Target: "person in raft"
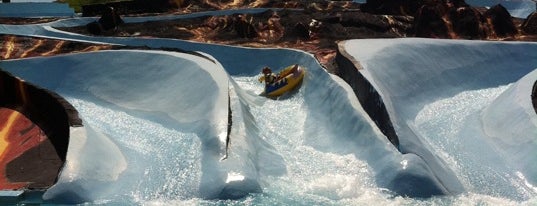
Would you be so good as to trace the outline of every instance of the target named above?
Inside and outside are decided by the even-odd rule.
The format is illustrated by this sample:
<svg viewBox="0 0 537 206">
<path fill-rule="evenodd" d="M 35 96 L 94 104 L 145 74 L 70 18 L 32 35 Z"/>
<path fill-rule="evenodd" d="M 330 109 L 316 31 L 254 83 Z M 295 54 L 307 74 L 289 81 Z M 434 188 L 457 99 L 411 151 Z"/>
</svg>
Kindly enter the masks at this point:
<svg viewBox="0 0 537 206">
<path fill-rule="evenodd" d="M 273 84 L 277 79 L 278 78 L 276 74 L 273 73 L 271 69 L 267 66 L 262 69 L 263 76 L 264 74 L 263 78 L 260 79 L 260 81 L 265 81 L 266 85 L 271 84 Z"/>
</svg>

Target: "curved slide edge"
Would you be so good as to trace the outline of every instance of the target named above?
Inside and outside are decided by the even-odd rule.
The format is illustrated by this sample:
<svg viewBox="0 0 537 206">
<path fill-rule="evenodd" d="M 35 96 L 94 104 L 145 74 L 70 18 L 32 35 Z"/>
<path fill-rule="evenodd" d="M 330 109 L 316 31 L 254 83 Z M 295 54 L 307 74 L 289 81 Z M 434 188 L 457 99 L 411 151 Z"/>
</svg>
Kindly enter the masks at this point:
<svg viewBox="0 0 537 206">
<path fill-rule="evenodd" d="M 533 107 L 531 96 L 533 85 L 537 80 L 537 69 L 511 85 L 486 108 L 481 115 L 481 119 L 483 123 L 484 132 L 493 143 L 499 152 L 513 167 L 522 172 L 520 175 L 534 185 L 537 184 L 537 166 L 533 163 L 537 161 L 537 153 L 535 149 L 537 145 L 537 115 Z M 534 190 L 537 191 L 537 186 Z"/>
<path fill-rule="evenodd" d="M 61 96 L 54 92 L 34 85 L 14 76 L 0 68 L 0 172 L 0 196 L 8 201 L 10 196 L 15 202 L 19 201 L 18 196 L 26 196 L 37 191 L 45 191 L 57 182 L 60 170 L 64 167 L 68 150 L 68 146 L 72 137 L 71 132 L 78 128 L 82 128 L 82 121 L 79 117 L 76 109 Z M 13 191 L 8 195 L 6 191 Z"/>
</svg>

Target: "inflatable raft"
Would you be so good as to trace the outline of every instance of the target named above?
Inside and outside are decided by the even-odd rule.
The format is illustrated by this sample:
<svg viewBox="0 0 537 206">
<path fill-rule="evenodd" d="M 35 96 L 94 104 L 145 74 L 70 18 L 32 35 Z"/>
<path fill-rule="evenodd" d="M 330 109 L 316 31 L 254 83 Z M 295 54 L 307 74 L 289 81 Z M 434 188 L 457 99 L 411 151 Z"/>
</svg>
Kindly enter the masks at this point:
<svg viewBox="0 0 537 206">
<path fill-rule="evenodd" d="M 272 83 L 266 83 L 265 86 L 264 91 L 262 95 L 275 98 L 287 92 L 292 90 L 299 85 L 302 81 L 305 75 L 305 69 L 299 65 L 295 64 L 287 67 L 278 73 L 276 76 L 277 79 Z M 261 82 L 265 81 L 265 76 L 259 78 L 260 83 Z"/>
</svg>

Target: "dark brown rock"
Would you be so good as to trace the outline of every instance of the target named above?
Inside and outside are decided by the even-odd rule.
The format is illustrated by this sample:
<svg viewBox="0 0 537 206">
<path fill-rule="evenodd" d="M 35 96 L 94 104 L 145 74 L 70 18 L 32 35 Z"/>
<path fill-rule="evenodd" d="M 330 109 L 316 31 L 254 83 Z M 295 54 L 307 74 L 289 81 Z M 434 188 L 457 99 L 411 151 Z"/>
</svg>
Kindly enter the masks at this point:
<svg viewBox="0 0 537 206">
<path fill-rule="evenodd" d="M 294 29 L 296 36 L 297 36 L 301 39 L 309 39 L 311 38 L 311 34 L 310 31 L 309 26 L 304 25 L 302 22 L 298 22 L 297 24 L 296 22 Z"/>
<path fill-rule="evenodd" d="M 366 3 L 361 6 L 361 10 L 365 12 L 376 14 L 397 15 L 413 15 L 424 5 L 425 1 L 423 0 L 367 0 Z"/>
<path fill-rule="evenodd" d="M 100 23 L 96 21 L 92 22 L 91 22 L 86 25 L 86 28 L 89 33 L 95 35 L 101 35 L 102 31 L 102 29 Z"/>
<path fill-rule="evenodd" d="M 345 27 L 365 27 L 369 28 L 378 32 L 382 32 L 382 33 L 386 32 L 390 29 L 390 25 L 386 18 L 382 18 L 381 16 L 377 16 L 366 13 L 345 13 L 341 14 L 341 19 L 339 23 Z"/>
<path fill-rule="evenodd" d="M 171 1 L 167 0 L 134 0 L 136 8 L 137 9 L 141 10 L 141 13 L 160 13 L 169 11 L 169 10 L 174 8 L 175 3 Z"/>
<path fill-rule="evenodd" d="M 98 21 L 101 26 L 102 29 L 104 30 L 108 30 L 117 28 L 120 25 L 124 23 L 120 16 L 118 12 L 116 12 L 115 8 L 111 7 L 106 7 L 108 8 L 105 8 L 101 17 Z"/>
<path fill-rule="evenodd" d="M 537 12 L 533 12 L 526 18 L 521 26 L 522 31 L 526 33 L 527 34 L 537 34 Z"/>
<path fill-rule="evenodd" d="M 50 187 L 55 183 L 63 162 L 57 154 L 56 154 L 54 146 L 48 138 L 41 136 L 27 136 L 32 133 L 28 132 L 21 138 L 36 139 L 40 138 L 45 140 L 32 148 L 25 150 L 18 156 L 7 164 L 5 168 L 6 177 L 12 182 L 28 182 L 27 188 L 31 189 L 44 189 Z M 37 126 L 31 124 L 31 127 L 26 129 L 27 130 L 31 129 L 38 130 Z M 24 130 L 19 132 L 22 133 L 27 131 Z M 15 150 L 20 148 L 12 148 Z M 29 141 L 35 141 L 34 139 Z"/>
<path fill-rule="evenodd" d="M 116 9 L 112 7 L 106 7 L 102 9 L 102 14 L 98 21 L 88 23 L 86 26 L 87 31 L 92 34 L 95 35 L 101 35 L 103 32 L 111 30 L 115 30 L 119 27 L 118 26 L 124 23 Z"/>
<path fill-rule="evenodd" d="M 236 34 L 241 38 L 253 38 L 257 37 L 257 32 L 255 28 L 252 23 L 245 14 L 240 14 L 242 15 L 237 15 L 234 19 L 234 26 Z"/>
<path fill-rule="evenodd" d="M 416 14 L 414 20 L 414 30 L 415 30 L 414 34 L 416 37 L 435 38 L 449 38 L 448 29 L 446 23 L 443 19 L 443 14 L 445 10 L 445 6 L 437 4 L 439 5 L 426 5 L 421 7 Z"/>
<path fill-rule="evenodd" d="M 497 4 L 485 12 L 484 17 L 488 19 L 491 22 L 493 30 L 497 37 L 512 37 L 519 33 L 518 32 L 514 23 L 512 17 L 505 7 L 504 8 L 501 4 Z"/>
<path fill-rule="evenodd" d="M 259 41 L 264 42 L 279 42 L 284 36 L 286 32 L 285 33 L 285 28 L 282 24 L 280 15 L 276 12 L 269 11 L 264 13 L 269 13 L 269 17 L 265 17 L 262 13 L 263 19 L 267 18 L 268 19 L 264 22 L 261 21 L 257 23 L 257 27 L 256 28 L 257 34 Z"/>
<path fill-rule="evenodd" d="M 3 155 L 0 159 L 0 189 L 17 189 L 36 188 L 41 189 L 50 187 L 55 182 L 60 169 L 66 159 L 69 141 L 70 126 L 81 126 L 82 122 L 76 110 L 66 101 L 55 93 L 37 87 L 19 79 L 4 71 L 0 70 L 0 111 L 2 115 L 0 119 L 0 125 L 9 132 L 0 137 L 5 144 Z"/>
<path fill-rule="evenodd" d="M 55 21 L 56 21 L 60 18 L 54 17 L 50 17 L 34 18 L 14 17 L 0 17 L 0 22 L 3 24 L 15 25 L 32 24 L 36 24 L 47 23 Z"/>
<path fill-rule="evenodd" d="M 447 0 L 447 2 L 453 6 L 455 8 L 465 7 L 469 7 L 469 5 L 464 1 L 466 0 Z"/>
<path fill-rule="evenodd" d="M 9 59 L 13 59 L 33 57 L 53 56 L 58 54 L 75 53 L 87 51 L 91 51 L 108 49 L 114 47 L 111 45 L 102 45 L 90 43 L 44 38 L 28 37 L 24 36 L 4 35 L 0 35 L 0 45 L 5 45 L 12 44 L 14 47 L 0 46 L 0 55 L 2 60 Z M 79 27 L 85 32 L 86 32 L 85 27 Z"/>
<path fill-rule="evenodd" d="M 27 83 L 17 78 L 2 70 L 0 70 L 0 95 L 0 106 L 16 110 L 27 116 L 30 120 L 38 125 L 46 134 L 50 139 L 56 149 L 56 151 L 63 161 L 65 160 L 69 138 L 69 126 L 81 126 L 82 122 L 78 115 L 77 111 L 66 101 L 58 95 L 54 93 Z"/>
<path fill-rule="evenodd" d="M 50 141 L 42 130 L 31 121 L 24 115 L 17 111 L 0 106 L 0 140 L 2 143 L 0 146 L 2 153 L 0 157 L 0 190 L 20 190 L 28 188 L 45 188 L 52 185 L 58 174 L 59 169 L 63 163 L 55 151 Z"/>
<path fill-rule="evenodd" d="M 452 22 L 453 30 L 459 38 L 470 39 L 481 39 L 486 38 L 486 31 L 483 30 L 481 25 L 483 24 L 485 20 L 483 16 L 482 16 L 480 12 L 470 7 L 460 7 L 458 8 L 452 8 L 449 13 L 449 18 Z"/>
<path fill-rule="evenodd" d="M 133 0 L 129 1 L 118 1 L 101 4 L 90 4 L 82 5 L 82 16 L 96 16 L 101 15 L 103 10 L 107 8 L 112 7 L 116 9 L 118 13 L 125 15 L 128 14 L 136 14 L 153 13 L 157 13 L 166 12 L 177 7 L 177 3 L 166 0 Z"/>
</svg>

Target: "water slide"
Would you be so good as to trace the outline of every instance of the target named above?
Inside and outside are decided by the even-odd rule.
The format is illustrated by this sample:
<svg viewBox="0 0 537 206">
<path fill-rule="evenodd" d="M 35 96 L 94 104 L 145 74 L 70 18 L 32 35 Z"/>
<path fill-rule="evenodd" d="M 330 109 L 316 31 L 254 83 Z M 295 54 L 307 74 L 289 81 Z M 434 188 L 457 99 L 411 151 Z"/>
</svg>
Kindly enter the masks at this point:
<svg viewBox="0 0 537 206">
<path fill-rule="evenodd" d="M 133 192 L 145 199 L 153 196 L 171 198 L 174 194 L 184 198 L 196 197 L 205 199 L 242 197 L 246 194 L 260 191 L 267 178 L 296 176 L 292 181 L 316 181 L 310 175 L 339 175 L 330 173 L 334 167 L 343 167 L 355 179 L 355 171 L 364 170 L 366 163 L 356 158 L 360 156 L 371 159 L 386 159 L 375 164 L 375 169 L 387 171 L 378 173 L 381 180 L 389 180 L 400 173 L 406 173 L 399 164 L 404 157 L 373 126 L 360 109 L 356 99 L 341 80 L 325 72 L 310 54 L 289 50 L 259 50 L 249 61 L 240 62 L 254 65 L 225 70 L 210 58 L 143 51 L 114 51 L 67 55 L 49 58 L 35 58 L 2 62 L 2 67 L 17 76 L 62 95 L 78 110 L 85 123 L 85 130 L 72 132 L 72 139 L 86 139 L 81 144 L 73 140 L 68 155 L 67 164 L 58 183 L 47 191 L 43 197 L 48 201 L 69 202 L 92 201 L 117 196 L 126 201 Z M 257 81 L 258 73 L 257 66 L 264 57 L 279 57 L 279 61 L 271 61 L 270 66 L 276 68 L 293 63 L 305 65 L 309 75 L 298 93 L 278 101 L 266 99 L 257 95 L 263 88 Z M 232 114 L 229 154 L 224 160 L 226 129 L 221 123 L 227 125 L 228 106 Z M 339 153 L 357 165 L 335 165 L 329 162 L 331 153 Z M 234 52 L 224 52 L 228 47 L 222 47 L 222 53 L 240 55 L 254 54 L 251 49 L 231 48 Z M 323 96 L 333 97 L 322 101 L 317 101 Z M 229 86 L 226 71 L 232 76 Z M 332 123 L 337 123 L 341 129 L 333 128 Z M 348 115 L 340 116 L 341 109 Z M 372 173 L 367 178 L 376 178 Z"/>
<path fill-rule="evenodd" d="M 378 90 L 382 97 L 399 136 L 402 153 L 414 153 L 424 159 L 435 172 L 444 170 L 435 167 L 448 166 L 468 191 L 485 191 L 490 194 L 511 196 L 523 199 L 534 196 L 537 172 L 531 163 L 535 155 L 533 149 L 535 142 L 536 116 L 531 105 L 531 90 L 535 77 L 537 43 L 436 40 L 422 39 L 383 39 L 381 40 L 352 40 L 345 43 L 346 50 L 364 68 L 360 71 Z"/>
<path fill-rule="evenodd" d="M 525 92 L 535 74 L 529 74 L 535 69 L 535 44 L 406 39 L 349 41 L 347 50 L 364 68 L 364 74 L 381 94 L 392 118 L 401 143 L 399 150 L 391 144 L 362 109 L 351 88 L 338 77 L 327 73 L 311 55 L 300 51 L 283 49 L 255 49 L 203 44 L 167 39 L 90 37 L 56 31 L 46 24 L 29 26 L 0 26 L 5 33 L 124 45 L 178 48 L 191 51 L 200 51 L 199 55 L 171 52 L 143 51 L 107 51 L 6 61 L 1 62 L 2 68 L 32 83 L 56 92 L 69 101 L 79 112 L 85 128 L 74 131 L 71 136 L 84 141 L 70 143 L 66 166 L 63 170 L 58 183 L 45 193 L 44 199 L 53 203 L 89 202 L 93 204 L 278 204 L 364 204 L 374 202 L 381 204 L 416 204 L 424 202 L 453 203 L 535 201 L 533 168 L 502 163 L 516 160 L 527 166 L 532 160 L 512 153 L 522 146 L 502 146 L 502 135 L 495 137 L 481 134 L 481 118 L 487 127 L 499 123 L 489 116 L 500 115 L 495 108 L 515 104 L 508 97 Z M 270 100 L 257 95 L 263 90 L 257 79 L 261 66 L 280 68 L 297 63 L 303 65 L 308 72 L 300 89 L 278 100 Z M 535 114 L 528 113 L 527 106 L 513 107 L 513 115 L 526 114 L 525 118 L 535 122 Z M 514 124 L 529 131 L 536 126 L 517 120 Z M 426 199 L 414 198 L 439 194 L 447 195 Z M 521 138 L 527 142 L 535 141 L 532 135 Z M 229 147 L 226 154 L 226 137 L 229 137 Z M 531 155 L 531 145 L 525 151 Z M 80 25 L 88 19 L 80 19 Z"/>
</svg>

